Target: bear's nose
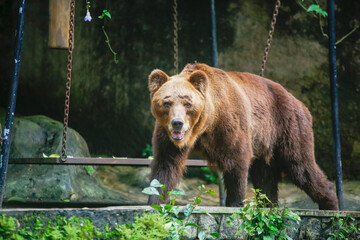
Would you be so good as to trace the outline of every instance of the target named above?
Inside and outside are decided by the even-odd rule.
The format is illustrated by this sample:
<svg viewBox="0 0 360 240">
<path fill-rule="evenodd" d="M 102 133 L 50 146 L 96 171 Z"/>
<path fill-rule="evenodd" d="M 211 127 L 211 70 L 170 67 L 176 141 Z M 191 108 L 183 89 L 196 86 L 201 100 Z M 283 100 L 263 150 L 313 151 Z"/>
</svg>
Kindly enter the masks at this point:
<svg viewBox="0 0 360 240">
<path fill-rule="evenodd" d="M 184 122 L 181 118 L 176 118 L 174 119 L 173 119 L 171 123 L 173 128 L 175 128 L 173 129 L 177 131 L 181 130 L 182 126 L 183 128 Z"/>
</svg>

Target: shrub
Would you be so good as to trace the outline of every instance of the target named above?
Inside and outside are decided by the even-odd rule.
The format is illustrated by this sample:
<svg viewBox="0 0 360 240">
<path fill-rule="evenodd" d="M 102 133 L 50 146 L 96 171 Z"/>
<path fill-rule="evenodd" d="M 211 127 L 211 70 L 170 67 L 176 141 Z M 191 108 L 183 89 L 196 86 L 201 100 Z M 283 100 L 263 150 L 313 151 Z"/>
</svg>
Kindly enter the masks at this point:
<svg viewBox="0 0 360 240">
<path fill-rule="evenodd" d="M 300 224 L 300 217 L 296 214 L 286 208 L 280 209 L 277 207 L 266 208 L 267 206 L 272 205 L 271 201 L 267 198 L 265 194 L 261 194 L 259 189 L 254 190 L 255 196 L 250 200 L 244 200 L 244 202 L 250 202 L 244 207 L 239 209 L 233 214 L 228 218 L 227 222 L 230 226 L 234 226 L 233 222 L 236 218 L 240 218 L 241 222 L 237 227 L 236 235 L 241 235 L 242 231 L 246 233 L 246 239 L 261 239 L 265 240 L 280 239 L 292 239 L 286 234 L 286 230 L 290 228 L 295 230 L 295 227 L 287 223 L 286 219 L 293 222 L 296 224 Z"/>
</svg>

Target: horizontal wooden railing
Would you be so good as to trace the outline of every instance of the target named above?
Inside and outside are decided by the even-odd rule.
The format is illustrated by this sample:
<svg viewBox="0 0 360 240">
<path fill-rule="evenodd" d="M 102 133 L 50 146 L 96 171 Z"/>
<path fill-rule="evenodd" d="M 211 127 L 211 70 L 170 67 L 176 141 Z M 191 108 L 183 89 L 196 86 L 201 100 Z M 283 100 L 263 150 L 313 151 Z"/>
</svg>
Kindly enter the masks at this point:
<svg viewBox="0 0 360 240">
<path fill-rule="evenodd" d="M 66 165 L 105 165 L 114 166 L 118 165 L 129 166 L 148 166 L 152 163 L 152 159 L 144 158 L 101 158 L 79 157 L 69 157 L 64 161 L 59 158 L 9 158 L 9 164 L 28 164 L 49 165 L 53 164 Z M 198 160 L 188 159 L 186 165 L 191 166 L 198 167 L 207 166 L 207 161 L 203 160 Z"/>
</svg>

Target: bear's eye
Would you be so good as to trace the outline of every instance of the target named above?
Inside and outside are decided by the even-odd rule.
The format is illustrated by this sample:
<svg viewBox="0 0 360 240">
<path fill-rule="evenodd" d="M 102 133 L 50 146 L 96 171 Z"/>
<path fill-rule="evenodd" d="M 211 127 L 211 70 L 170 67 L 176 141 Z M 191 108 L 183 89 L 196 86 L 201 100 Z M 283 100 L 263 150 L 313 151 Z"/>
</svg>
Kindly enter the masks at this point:
<svg viewBox="0 0 360 240">
<path fill-rule="evenodd" d="M 191 104 L 190 103 L 186 103 L 185 105 L 184 103 L 185 108 L 189 109 L 190 107 L 191 109 Z"/>
<path fill-rule="evenodd" d="M 168 102 L 165 102 L 163 105 L 164 108 L 170 108 L 171 106 L 172 105 Z"/>
</svg>

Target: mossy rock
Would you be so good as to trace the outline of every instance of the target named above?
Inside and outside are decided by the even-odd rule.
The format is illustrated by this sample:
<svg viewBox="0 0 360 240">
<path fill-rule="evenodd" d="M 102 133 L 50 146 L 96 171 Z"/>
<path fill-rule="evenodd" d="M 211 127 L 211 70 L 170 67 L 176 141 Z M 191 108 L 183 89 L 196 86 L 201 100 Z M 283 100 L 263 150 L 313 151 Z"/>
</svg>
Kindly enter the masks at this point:
<svg viewBox="0 0 360 240">
<path fill-rule="evenodd" d="M 46 155 L 56 154 L 60 155 L 62 146 L 62 132 L 63 124 L 45 116 L 38 115 L 34 116 L 15 118 L 13 127 L 12 138 L 10 153 L 10 158 L 42 157 L 44 153 Z M 88 147 L 86 142 L 80 134 L 69 127 L 68 131 L 67 142 L 67 155 L 79 157 L 89 157 L 90 155 Z"/>
<path fill-rule="evenodd" d="M 127 197 L 104 187 L 96 173 L 97 172 L 89 173 L 85 166 L 47 165 L 15 165 L 9 164 L 7 174 L 5 190 L 5 199 L 20 199 L 32 201 L 61 201 L 65 200 L 76 201 L 86 201 L 101 202 L 105 200 L 120 201 L 127 201 Z M 15 118 L 13 127 L 10 154 L 10 158 L 37 158 L 52 154 L 56 154 L 60 155 L 62 142 L 62 123 L 54 120 L 48 117 L 40 116 L 18 117 Z M 89 149 L 86 142 L 80 134 L 69 127 L 67 139 L 67 155 L 78 157 L 90 157 Z M 4 127 L 4 118 L 0 119 Z"/>
</svg>

